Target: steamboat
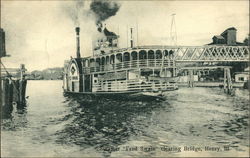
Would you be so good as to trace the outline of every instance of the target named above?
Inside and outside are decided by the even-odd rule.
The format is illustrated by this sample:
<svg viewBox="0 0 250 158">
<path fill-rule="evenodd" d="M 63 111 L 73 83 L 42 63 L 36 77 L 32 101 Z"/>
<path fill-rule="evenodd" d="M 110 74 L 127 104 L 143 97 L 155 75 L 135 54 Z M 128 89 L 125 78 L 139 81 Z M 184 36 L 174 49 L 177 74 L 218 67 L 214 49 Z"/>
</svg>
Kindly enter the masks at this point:
<svg viewBox="0 0 250 158">
<path fill-rule="evenodd" d="M 118 47 L 118 42 L 119 36 L 108 30 L 105 25 L 105 28 L 99 31 L 105 35 L 104 38 L 99 39 L 95 44 L 93 51 L 93 55 L 89 57 L 81 57 L 80 50 L 80 28 L 76 26 L 76 57 L 64 62 L 64 66 L 63 89 L 66 94 L 100 96 L 115 98 L 125 98 L 150 99 L 162 97 L 162 93 L 165 91 L 177 90 L 176 81 L 177 79 L 175 63 L 173 59 L 173 51 L 162 48 L 158 46 L 134 46 L 132 35 L 133 31 L 131 27 L 130 32 L 131 37 L 130 42 L 130 47 L 122 49 Z"/>
</svg>

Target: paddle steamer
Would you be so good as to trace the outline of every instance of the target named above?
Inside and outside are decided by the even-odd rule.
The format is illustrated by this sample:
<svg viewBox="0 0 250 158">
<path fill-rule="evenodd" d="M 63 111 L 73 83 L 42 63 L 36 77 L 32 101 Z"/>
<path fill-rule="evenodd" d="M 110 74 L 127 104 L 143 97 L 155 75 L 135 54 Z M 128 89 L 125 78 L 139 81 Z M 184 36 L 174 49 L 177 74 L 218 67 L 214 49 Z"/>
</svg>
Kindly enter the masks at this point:
<svg viewBox="0 0 250 158">
<path fill-rule="evenodd" d="M 81 57 L 80 50 L 80 36 L 79 38 L 80 28 L 76 26 L 76 57 L 69 60 L 65 61 L 64 67 L 63 88 L 65 93 L 78 94 L 103 95 L 108 96 L 119 95 L 125 96 L 124 94 L 131 96 L 159 96 L 160 92 L 177 89 L 176 83 L 176 69 L 173 57 L 173 51 L 169 51 L 157 46 L 134 46 L 132 37 L 130 41 L 130 47 L 122 49 L 118 47 L 118 42 L 119 36 L 105 28 L 101 31 L 105 36 L 97 41 L 93 50 L 93 55 L 89 57 Z M 131 38 L 132 36 L 132 28 L 131 31 Z"/>
</svg>

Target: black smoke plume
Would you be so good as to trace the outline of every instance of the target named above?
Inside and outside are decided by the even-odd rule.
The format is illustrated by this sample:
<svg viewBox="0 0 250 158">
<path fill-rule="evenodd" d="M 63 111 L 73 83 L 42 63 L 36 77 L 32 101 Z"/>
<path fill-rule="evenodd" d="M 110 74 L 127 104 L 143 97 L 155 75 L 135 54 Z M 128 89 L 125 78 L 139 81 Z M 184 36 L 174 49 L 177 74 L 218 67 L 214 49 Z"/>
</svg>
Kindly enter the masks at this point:
<svg viewBox="0 0 250 158">
<path fill-rule="evenodd" d="M 98 27 L 98 31 L 100 31 L 102 27 L 102 22 L 106 20 L 110 17 L 116 15 L 116 14 L 120 7 L 120 5 L 115 2 L 114 2 L 107 0 L 93 0 L 91 4 L 90 3 L 90 8 L 91 10 L 95 15 L 97 19 L 96 18 L 96 23 Z"/>
</svg>

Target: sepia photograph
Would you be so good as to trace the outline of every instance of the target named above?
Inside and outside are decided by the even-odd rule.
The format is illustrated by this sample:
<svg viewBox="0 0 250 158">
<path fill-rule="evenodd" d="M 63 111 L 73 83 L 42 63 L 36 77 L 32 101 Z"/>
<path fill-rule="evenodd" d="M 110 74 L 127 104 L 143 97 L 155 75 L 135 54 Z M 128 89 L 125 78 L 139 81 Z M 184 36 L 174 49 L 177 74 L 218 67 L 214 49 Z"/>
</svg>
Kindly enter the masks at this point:
<svg viewBox="0 0 250 158">
<path fill-rule="evenodd" d="M 249 106 L 250 74 L 249 65 L 250 61 L 249 22 L 249 0 L 0 0 L 0 7 L 0 105 L 0 126 L 1 146 L 0 153 L 1 157 L 77 157 L 82 158 L 137 157 L 249 157 L 250 147 L 250 115 Z"/>
</svg>

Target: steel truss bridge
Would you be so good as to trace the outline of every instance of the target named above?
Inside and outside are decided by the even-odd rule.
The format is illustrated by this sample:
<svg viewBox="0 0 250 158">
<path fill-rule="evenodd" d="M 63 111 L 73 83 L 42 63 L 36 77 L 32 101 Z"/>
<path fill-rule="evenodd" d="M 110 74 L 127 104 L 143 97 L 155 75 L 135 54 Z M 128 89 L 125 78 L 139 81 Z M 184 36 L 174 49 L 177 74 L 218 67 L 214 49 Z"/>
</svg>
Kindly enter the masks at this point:
<svg viewBox="0 0 250 158">
<path fill-rule="evenodd" d="M 244 62 L 248 62 L 249 60 L 249 47 L 235 46 L 218 46 L 214 47 L 182 47 L 177 49 L 174 55 L 174 59 L 178 62 L 179 61 L 183 62 L 184 61 L 208 62 L 217 61 L 222 62 L 226 61 L 231 62 L 229 61 L 236 62 L 234 61 Z"/>
<path fill-rule="evenodd" d="M 149 55 L 150 51 L 157 55 L 157 52 L 161 52 L 159 53 L 165 52 L 165 55 L 167 55 L 171 56 L 171 59 L 177 62 L 248 62 L 249 60 L 249 46 L 240 46 L 210 45 L 207 45 L 203 46 L 139 46 L 135 48 L 130 48 L 122 49 L 114 51 L 114 52 L 119 53 L 130 53 L 130 54 L 134 52 L 139 53 L 139 57 L 141 52 L 145 52 L 146 51 Z"/>
</svg>

